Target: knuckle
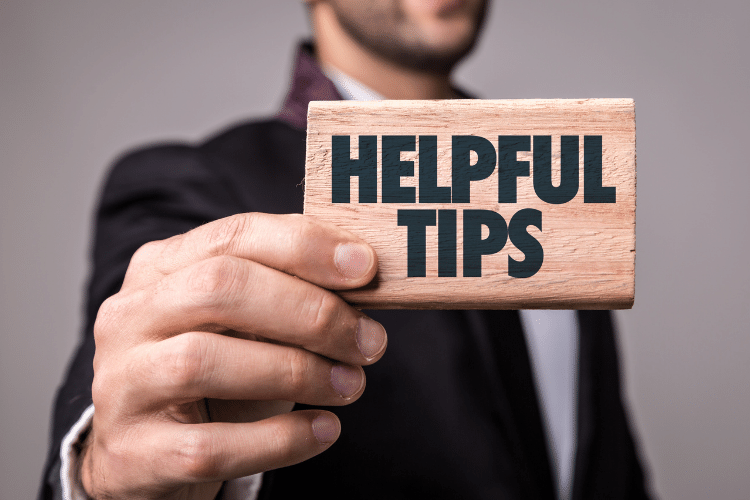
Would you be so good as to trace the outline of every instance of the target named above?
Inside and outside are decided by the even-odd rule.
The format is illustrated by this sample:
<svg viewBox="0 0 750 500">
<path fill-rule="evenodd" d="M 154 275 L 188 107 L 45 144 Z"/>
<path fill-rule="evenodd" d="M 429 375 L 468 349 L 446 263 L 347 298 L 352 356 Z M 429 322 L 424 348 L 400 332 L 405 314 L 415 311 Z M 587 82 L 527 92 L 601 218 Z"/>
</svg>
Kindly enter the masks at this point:
<svg viewBox="0 0 750 500">
<path fill-rule="evenodd" d="M 100 345 L 106 341 L 108 337 L 113 325 L 126 307 L 126 302 L 122 293 L 118 293 L 107 298 L 102 304 L 98 310 L 93 329 L 95 344 Z"/>
<path fill-rule="evenodd" d="M 288 241 L 290 255 L 298 255 L 302 253 L 308 243 L 312 239 L 317 227 L 315 223 L 308 218 L 298 214 L 292 214 L 297 216 L 293 229 L 290 233 Z"/>
<path fill-rule="evenodd" d="M 148 267 L 155 261 L 162 252 L 165 245 L 164 241 L 159 240 L 155 241 L 151 241 L 144 244 L 136 250 L 131 259 L 128 271 L 138 271 Z"/>
<path fill-rule="evenodd" d="M 205 361 L 209 350 L 208 342 L 204 336 L 194 333 L 185 333 L 177 336 L 164 343 L 158 355 L 152 360 L 153 370 L 157 373 L 161 372 L 167 386 L 172 387 L 178 392 L 190 392 L 200 386 L 206 376 L 206 365 Z"/>
<path fill-rule="evenodd" d="M 92 423 L 92 431 L 96 450 L 100 456 L 101 464 L 106 464 L 107 468 L 117 468 L 124 464 L 131 463 L 135 460 L 141 459 L 138 455 L 141 448 L 140 443 L 136 442 L 131 433 L 125 432 L 112 432 L 107 425 L 103 425 L 99 420 L 98 409 Z"/>
<path fill-rule="evenodd" d="M 310 359 L 301 349 L 287 349 L 286 360 L 286 376 L 285 385 L 292 394 L 298 394 L 304 390 L 307 384 L 307 380 L 310 364 Z"/>
<path fill-rule="evenodd" d="M 132 464 L 142 462 L 144 458 L 142 451 L 144 446 L 127 433 L 107 432 L 101 425 L 97 427 L 97 419 L 95 415 L 92 427 L 93 440 L 90 444 L 89 463 L 80 467 L 88 467 L 90 472 L 90 497 L 96 499 L 142 498 L 125 482 L 118 480 L 118 476 Z"/>
<path fill-rule="evenodd" d="M 101 449 L 103 450 L 109 462 L 114 463 L 127 463 L 133 454 L 133 450 L 128 440 L 124 438 L 119 438 L 109 433 L 109 437 L 99 436 Z"/>
<path fill-rule="evenodd" d="M 174 271 L 179 264 L 179 260 L 174 259 L 181 254 L 190 254 L 185 249 L 189 244 L 190 240 L 187 234 L 179 234 L 163 240 L 153 242 L 154 248 L 149 257 L 149 262 L 143 262 L 162 276 L 170 274 Z"/>
<path fill-rule="evenodd" d="M 186 476 L 195 480 L 210 480 L 220 475 L 222 468 L 221 459 L 215 451 L 216 445 L 209 432 L 203 429 L 197 428 L 188 428 L 183 430 L 179 439 L 177 450 L 179 462 Z"/>
<path fill-rule="evenodd" d="M 92 401 L 98 415 L 107 417 L 107 418 L 132 414 L 132 402 L 140 399 L 144 395 L 133 386 L 135 378 L 128 369 L 127 364 L 111 356 L 104 357 L 97 351 L 94 360 L 94 375 L 91 388 Z"/>
<path fill-rule="evenodd" d="M 233 291 L 241 278 L 241 269 L 238 259 L 225 256 L 220 256 L 203 261 L 193 267 L 188 278 L 188 286 L 196 295 L 196 300 L 201 304 L 208 307 L 214 307 L 230 299 Z"/>
<path fill-rule="evenodd" d="M 96 410 L 102 410 L 107 407 L 111 394 L 107 377 L 103 374 L 101 369 L 95 373 L 92 384 L 92 401 Z"/>
<path fill-rule="evenodd" d="M 339 318 L 339 304 L 333 295 L 319 290 L 312 290 L 310 296 L 306 302 L 307 307 L 303 309 L 310 332 L 317 341 L 323 342 L 337 325 Z"/>
<path fill-rule="evenodd" d="M 254 214 L 237 214 L 222 219 L 211 224 L 206 236 L 211 255 L 224 255 L 230 253 L 238 244 L 241 236 L 249 226 L 251 226 L 254 218 Z"/>
</svg>

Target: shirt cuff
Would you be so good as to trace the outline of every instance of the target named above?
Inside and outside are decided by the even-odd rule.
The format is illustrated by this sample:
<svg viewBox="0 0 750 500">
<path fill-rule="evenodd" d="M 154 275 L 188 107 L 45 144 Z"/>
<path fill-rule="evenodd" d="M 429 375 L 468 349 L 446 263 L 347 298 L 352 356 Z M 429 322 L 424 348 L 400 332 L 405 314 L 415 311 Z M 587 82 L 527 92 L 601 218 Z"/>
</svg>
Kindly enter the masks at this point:
<svg viewBox="0 0 750 500">
<path fill-rule="evenodd" d="M 62 442 L 60 454 L 61 461 L 60 474 L 63 500 L 89 500 L 83 488 L 78 472 L 80 468 L 79 444 L 90 429 L 94 413 L 94 406 L 90 405 L 84 412 L 78 420 L 65 436 Z M 221 496 L 222 500 L 257 500 L 262 483 L 262 473 L 235 479 L 226 482 Z"/>
<path fill-rule="evenodd" d="M 78 472 L 80 465 L 79 446 L 81 438 L 89 431 L 94 412 L 94 406 L 90 405 L 74 425 L 65 436 L 62 442 L 60 453 L 61 462 L 60 475 L 63 500 L 89 500 L 81 484 Z"/>
</svg>

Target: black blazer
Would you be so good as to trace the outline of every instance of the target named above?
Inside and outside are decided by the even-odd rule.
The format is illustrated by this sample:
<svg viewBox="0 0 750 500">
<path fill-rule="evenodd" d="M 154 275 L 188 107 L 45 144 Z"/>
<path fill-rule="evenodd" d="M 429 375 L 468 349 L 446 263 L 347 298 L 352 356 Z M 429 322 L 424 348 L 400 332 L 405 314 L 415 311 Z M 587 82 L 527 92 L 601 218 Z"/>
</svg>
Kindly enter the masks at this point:
<svg viewBox="0 0 750 500">
<path fill-rule="evenodd" d="M 368 388 L 360 400 L 352 405 L 333 409 L 342 421 L 342 436 L 328 451 L 302 464 L 264 474 L 261 498 L 307 498 L 311 491 L 321 491 L 325 498 L 423 498 L 554 499 L 555 495 L 540 411 L 521 324 L 516 311 L 370 311 L 389 331 L 389 351 L 379 363 L 367 368 Z M 306 112 L 308 101 L 340 98 L 331 82 L 319 70 L 308 46 L 303 46 L 298 55 L 292 89 L 277 118 L 237 125 L 198 145 L 170 144 L 141 149 L 118 160 L 107 179 L 98 212 L 84 335 L 57 396 L 50 450 L 39 498 L 50 499 L 59 485 L 59 449 L 63 437 L 91 402 L 92 364 L 94 351 L 93 326 L 98 308 L 105 299 L 118 291 L 132 254 L 141 244 L 181 233 L 209 221 L 242 212 L 292 213 L 302 211 Z M 573 500 L 648 498 L 644 478 L 622 401 L 616 344 L 611 318 L 608 311 L 579 311 L 580 326 L 577 448 L 573 492 Z"/>
</svg>

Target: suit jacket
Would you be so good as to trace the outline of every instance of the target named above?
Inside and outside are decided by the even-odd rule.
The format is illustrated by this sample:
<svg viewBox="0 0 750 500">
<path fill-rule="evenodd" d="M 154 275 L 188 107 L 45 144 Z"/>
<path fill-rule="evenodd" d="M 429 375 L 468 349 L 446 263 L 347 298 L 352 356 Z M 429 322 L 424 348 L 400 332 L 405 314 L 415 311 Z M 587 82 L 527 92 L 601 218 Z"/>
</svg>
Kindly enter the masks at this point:
<svg viewBox="0 0 750 500">
<path fill-rule="evenodd" d="M 342 421 L 342 436 L 329 450 L 307 462 L 264 474 L 261 498 L 306 498 L 312 490 L 322 492 L 326 498 L 422 498 L 553 499 L 555 495 L 541 414 L 520 319 L 517 311 L 377 311 L 368 313 L 389 331 L 389 350 L 380 362 L 366 369 L 369 385 L 363 397 L 353 405 L 332 409 Z M 89 286 L 84 333 L 56 400 L 50 450 L 39 498 L 53 498 L 62 438 L 90 403 L 94 352 L 93 325 L 100 304 L 120 288 L 131 255 L 144 243 L 182 233 L 209 221 L 242 212 L 292 213 L 302 211 L 307 104 L 312 100 L 341 99 L 334 86 L 318 68 L 310 46 L 303 45 L 298 53 L 292 85 L 281 111 L 273 118 L 236 125 L 199 144 L 160 144 L 132 152 L 116 162 L 105 185 L 97 214 L 92 273 Z M 609 311 L 582 311 L 578 313 L 580 332 L 577 415 L 577 451 L 572 499 L 648 498 L 644 477 L 622 400 L 616 343 Z"/>
</svg>

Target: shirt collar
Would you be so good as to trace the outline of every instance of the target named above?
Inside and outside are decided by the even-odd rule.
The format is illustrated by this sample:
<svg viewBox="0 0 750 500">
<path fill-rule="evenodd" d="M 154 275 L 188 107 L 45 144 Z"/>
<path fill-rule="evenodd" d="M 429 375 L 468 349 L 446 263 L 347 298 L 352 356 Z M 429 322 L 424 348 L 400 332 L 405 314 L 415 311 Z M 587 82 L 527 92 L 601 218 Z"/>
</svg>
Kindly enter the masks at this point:
<svg viewBox="0 0 750 500">
<path fill-rule="evenodd" d="M 341 96 L 346 100 L 365 101 L 372 101 L 385 99 L 383 96 L 355 79 L 342 72 L 336 68 L 328 65 L 324 70 L 327 77 L 333 82 Z"/>
<path fill-rule="evenodd" d="M 313 45 L 309 42 L 304 42 L 299 45 L 295 60 L 292 82 L 290 88 L 283 104 L 277 115 L 278 119 L 297 129 L 305 130 L 307 123 L 307 109 L 310 101 L 324 101 L 349 99 L 356 100 L 370 100 L 383 99 L 380 95 L 348 76 L 333 68 L 327 69 L 331 76 L 336 82 L 332 81 L 320 67 L 315 57 Z M 457 98 L 469 98 L 471 97 L 459 89 L 452 88 Z"/>
</svg>

